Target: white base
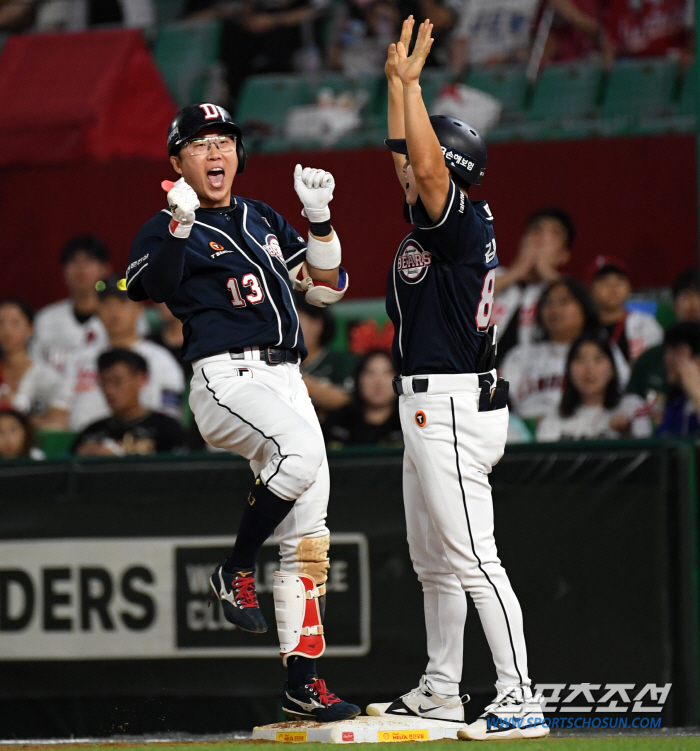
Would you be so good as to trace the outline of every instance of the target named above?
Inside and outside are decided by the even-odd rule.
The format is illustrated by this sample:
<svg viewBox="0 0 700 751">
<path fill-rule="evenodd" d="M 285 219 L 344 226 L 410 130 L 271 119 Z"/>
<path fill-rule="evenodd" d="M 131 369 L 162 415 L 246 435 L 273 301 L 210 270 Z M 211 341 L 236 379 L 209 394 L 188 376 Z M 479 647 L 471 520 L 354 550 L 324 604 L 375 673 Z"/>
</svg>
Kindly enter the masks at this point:
<svg viewBox="0 0 700 751">
<path fill-rule="evenodd" d="M 318 723 L 310 721 L 289 721 L 253 728 L 252 740 L 264 740 L 290 743 L 309 742 L 332 743 L 361 743 L 394 742 L 452 739 L 457 739 L 457 731 L 467 726 L 457 722 L 449 722 L 412 717 L 402 718 L 360 716 L 353 719 L 330 723 Z"/>
</svg>

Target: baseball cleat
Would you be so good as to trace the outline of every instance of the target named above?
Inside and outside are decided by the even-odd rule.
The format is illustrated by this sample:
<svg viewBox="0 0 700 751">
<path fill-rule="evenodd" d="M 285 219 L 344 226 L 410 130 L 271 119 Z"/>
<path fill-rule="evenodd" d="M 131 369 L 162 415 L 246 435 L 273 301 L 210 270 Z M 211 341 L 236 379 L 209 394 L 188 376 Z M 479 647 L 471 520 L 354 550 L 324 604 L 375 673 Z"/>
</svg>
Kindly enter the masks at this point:
<svg viewBox="0 0 700 751">
<path fill-rule="evenodd" d="M 223 570 L 223 562 L 211 576 L 210 583 L 215 597 L 220 600 L 225 618 L 239 629 L 251 633 L 261 634 L 267 631 L 267 624 L 258 604 L 254 580 L 254 569 L 229 573 Z"/>
<path fill-rule="evenodd" d="M 464 724 L 464 712 L 463 705 L 469 701 L 469 695 L 460 696 L 443 695 L 434 692 L 428 688 L 426 677 L 422 676 L 419 686 L 391 703 L 377 703 L 368 705 L 366 711 L 369 716 L 383 716 L 416 717 L 461 723 Z"/>
<path fill-rule="evenodd" d="M 530 687 L 513 686 L 498 691 L 496 699 L 486 707 L 484 713 L 475 721 L 457 733 L 459 740 L 504 740 L 527 739 L 543 737 L 549 735 L 549 728 L 545 723 L 541 707 L 542 694 L 533 696 Z"/>
<path fill-rule="evenodd" d="M 323 723 L 352 719 L 361 713 L 360 707 L 341 700 L 327 689 L 325 681 L 314 675 L 308 675 L 304 686 L 291 690 L 286 683 L 282 709 L 291 719 L 308 719 Z"/>
</svg>

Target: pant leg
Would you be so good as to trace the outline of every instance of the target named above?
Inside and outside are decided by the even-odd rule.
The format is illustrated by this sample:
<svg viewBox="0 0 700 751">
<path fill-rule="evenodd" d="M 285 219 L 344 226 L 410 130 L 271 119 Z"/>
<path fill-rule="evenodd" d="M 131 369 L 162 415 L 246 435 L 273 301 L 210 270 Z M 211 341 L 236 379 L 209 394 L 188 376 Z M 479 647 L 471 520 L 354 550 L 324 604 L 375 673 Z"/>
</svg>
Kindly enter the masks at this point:
<svg viewBox="0 0 700 751">
<path fill-rule="evenodd" d="M 403 473 L 403 492 L 409 548 L 414 568 L 422 584 L 424 600 L 424 611 L 429 661 L 425 673 L 430 688 L 439 693 L 457 696 L 462 673 L 464 630 L 467 613 L 467 600 L 460 582 L 453 572 L 444 550 L 444 546 L 433 525 L 422 490 L 418 473 L 410 453 L 407 449 L 404 454 Z"/>
<path fill-rule="evenodd" d="M 400 407 L 406 445 L 415 461 L 429 514 L 452 570 L 465 590 L 470 594 L 478 611 L 495 663 L 499 687 L 517 684 L 529 684 L 526 650 L 520 606 L 498 557 L 494 537 L 492 495 L 487 476 L 504 451 L 508 418 L 507 409 L 478 413 L 478 392 L 453 396 L 442 394 L 420 394 L 401 398 Z M 419 424 L 414 417 L 419 409 L 424 415 Z"/>
<path fill-rule="evenodd" d="M 274 539 L 280 546 L 281 570 L 292 573 L 308 573 L 319 585 L 327 580 L 329 537 L 329 531 L 326 525 L 327 510 L 330 488 L 330 478 L 322 431 L 314 408 L 298 367 L 294 365 L 286 365 L 291 407 L 313 433 L 323 448 L 321 460 L 314 481 L 297 500 L 292 511 L 276 529 Z"/>
<path fill-rule="evenodd" d="M 230 362 L 210 362 L 197 369 L 193 377 L 190 395 L 190 404 L 201 434 L 210 445 L 230 450 L 258 463 L 261 479 L 275 493 L 286 500 L 296 500 L 315 483 L 319 472 L 325 461 L 325 447 L 321 436 L 293 405 L 286 365 L 270 366 L 263 362 L 246 362 L 246 376 L 239 375 L 239 369 Z"/>
</svg>

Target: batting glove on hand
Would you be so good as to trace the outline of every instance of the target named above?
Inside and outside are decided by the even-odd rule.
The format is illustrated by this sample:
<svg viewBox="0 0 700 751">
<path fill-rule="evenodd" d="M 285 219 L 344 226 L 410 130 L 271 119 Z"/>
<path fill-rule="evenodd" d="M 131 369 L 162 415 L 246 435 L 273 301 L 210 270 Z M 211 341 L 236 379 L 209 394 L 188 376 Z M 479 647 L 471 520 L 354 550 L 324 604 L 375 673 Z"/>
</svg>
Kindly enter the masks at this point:
<svg viewBox="0 0 700 751">
<path fill-rule="evenodd" d="M 195 221 L 195 211 L 201 206 L 196 193 L 182 177 L 176 182 L 164 181 L 161 185 L 167 192 L 167 198 L 173 217 L 168 228 L 172 235 L 179 238 L 187 238 Z"/>
<path fill-rule="evenodd" d="M 330 220 L 330 212 L 328 205 L 332 199 L 335 185 L 334 178 L 330 173 L 319 169 L 307 168 L 302 169 L 301 165 L 297 163 L 294 173 L 294 187 L 304 207 L 301 214 L 308 218 L 311 223 L 320 223 Z"/>
</svg>

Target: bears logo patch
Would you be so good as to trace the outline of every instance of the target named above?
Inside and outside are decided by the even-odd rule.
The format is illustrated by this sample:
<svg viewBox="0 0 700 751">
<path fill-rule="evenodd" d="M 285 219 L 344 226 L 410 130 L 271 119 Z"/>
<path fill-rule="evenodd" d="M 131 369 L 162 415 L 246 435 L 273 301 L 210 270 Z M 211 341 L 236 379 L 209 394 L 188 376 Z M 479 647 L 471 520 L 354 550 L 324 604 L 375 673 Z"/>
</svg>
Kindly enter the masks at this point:
<svg viewBox="0 0 700 751">
<path fill-rule="evenodd" d="M 400 277 L 408 284 L 414 284 L 418 283 L 424 279 L 431 264 L 431 256 L 430 252 L 424 250 L 417 241 L 410 239 L 405 245 L 398 255 L 396 261 L 396 266 Z"/>
<path fill-rule="evenodd" d="M 280 260 L 285 261 L 277 238 L 274 234 L 266 234 L 264 248 L 270 256 L 279 258 Z"/>
</svg>

